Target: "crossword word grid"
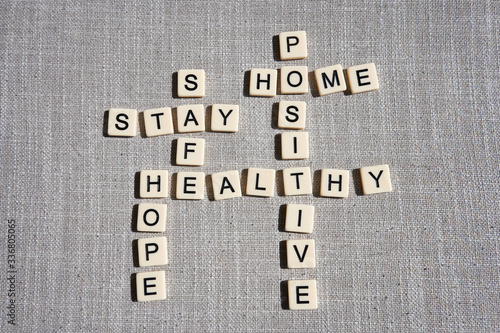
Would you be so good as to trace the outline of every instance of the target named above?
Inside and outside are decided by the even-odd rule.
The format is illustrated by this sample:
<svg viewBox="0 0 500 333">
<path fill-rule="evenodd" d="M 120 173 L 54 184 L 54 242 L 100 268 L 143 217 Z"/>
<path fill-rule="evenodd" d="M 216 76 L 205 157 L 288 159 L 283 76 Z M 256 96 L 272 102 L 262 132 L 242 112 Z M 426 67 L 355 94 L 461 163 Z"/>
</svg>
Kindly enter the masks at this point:
<svg viewBox="0 0 500 333">
<path fill-rule="evenodd" d="M 350 95 L 379 89 L 375 65 L 369 63 L 347 68 L 345 78 L 341 64 L 315 69 L 314 74 L 320 96 L 348 91 Z M 279 101 L 277 128 L 295 131 L 281 132 L 281 159 L 286 160 L 300 160 L 309 158 L 308 132 L 296 131 L 305 129 L 306 105 L 305 101 Z M 137 302 L 166 299 L 165 271 L 149 271 L 136 273 Z M 137 232 L 164 233 L 167 219 L 167 204 L 140 203 L 137 208 Z M 317 309 L 316 280 L 287 280 L 289 310 Z M 315 239 L 286 240 L 286 266 L 291 269 L 315 268 Z M 168 265 L 166 236 L 137 239 L 139 267 Z M 110 108 L 108 115 L 107 136 L 132 137 L 137 135 L 138 112 L 134 109 Z M 205 153 L 205 138 L 190 138 L 177 139 L 175 162 L 179 166 L 195 167 L 204 165 Z M 276 169 L 248 168 L 245 196 L 274 197 Z M 168 194 L 168 170 L 141 170 L 139 180 L 139 198 L 166 198 Z M 284 232 L 310 234 L 313 230 L 314 206 L 301 204 L 287 204 Z M 182 171 L 176 174 L 176 198 L 186 200 L 204 200 L 205 172 Z M 312 195 L 311 171 L 308 166 L 282 169 L 284 196 Z M 387 164 L 360 168 L 361 181 L 364 195 L 393 191 Z M 149 137 L 174 134 L 174 125 L 170 106 L 143 111 L 145 135 Z M 205 132 L 205 110 L 203 104 L 177 106 L 176 133 Z M 307 66 L 282 66 L 280 70 L 280 94 L 306 94 L 309 90 Z M 321 169 L 320 196 L 346 198 L 349 191 L 349 170 Z M 278 85 L 278 69 L 250 69 L 249 96 L 273 97 L 277 95 Z M 237 169 L 212 174 L 213 198 L 219 200 L 241 197 L 240 174 Z M 201 98 L 205 96 L 205 72 L 201 69 L 178 71 L 177 95 L 181 98 Z M 306 31 L 295 31 L 279 33 L 279 48 L 281 61 L 307 58 Z M 239 105 L 213 104 L 211 115 L 210 130 L 216 132 L 238 132 Z"/>
</svg>

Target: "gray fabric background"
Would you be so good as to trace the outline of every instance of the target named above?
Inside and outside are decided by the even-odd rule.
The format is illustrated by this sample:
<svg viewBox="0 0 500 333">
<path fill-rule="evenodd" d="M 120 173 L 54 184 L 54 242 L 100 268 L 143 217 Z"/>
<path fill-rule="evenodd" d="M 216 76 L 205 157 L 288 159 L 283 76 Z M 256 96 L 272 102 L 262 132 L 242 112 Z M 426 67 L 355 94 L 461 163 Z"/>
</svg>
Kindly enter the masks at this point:
<svg viewBox="0 0 500 333">
<path fill-rule="evenodd" d="M 491 332 L 500 330 L 499 157 L 499 1 L 299 1 L 222 1 L 203 4 L 198 1 L 152 2 L 0 1 L 0 95 L 1 199 L 0 250 L 1 332 L 14 330 L 6 322 L 7 218 L 17 221 L 17 330 L 22 331 L 108 331 L 123 332 L 146 331 L 212 332 L 265 331 L 421 331 Z M 351 169 L 349 198 L 283 197 L 280 176 L 277 183 L 277 196 L 270 198 L 245 197 L 221 201 L 144 200 L 136 197 L 136 173 L 143 169 L 165 169 L 171 172 L 198 170 L 210 173 L 236 169 L 242 172 L 249 167 L 281 169 L 292 166 L 310 166 L 313 171 L 328 168 Z M 105 111 L 112 107 L 144 109 L 192 103 L 232 103 L 240 105 L 240 130 L 237 134 L 207 132 L 182 136 L 206 138 L 206 164 L 198 169 L 173 165 L 172 144 L 179 134 L 154 138 L 113 138 L 104 136 Z M 381 90 L 364 94 L 317 96 L 314 80 L 308 95 L 253 98 L 245 92 L 245 72 L 254 67 L 277 68 L 286 65 L 307 65 L 310 70 L 339 63 L 346 67 L 371 62 L 376 63 Z M 141 202 L 165 202 L 168 206 L 167 232 L 169 265 L 165 266 L 168 296 L 164 302 L 134 303 L 132 285 L 134 273 L 158 269 L 134 267 L 133 240 L 149 235 L 134 232 L 134 206 Z M 281 100 L 306 100 L 311 157 L 304 161 L 282 161 L 276 158 L 276 110 L 274 104 Z M 320 306 L 313 312 L 284 310 L 283 280 L 316 278 Z M 282 240 L 312 237 L 316 242 L 317 269 L 283 269 L 279 251 Z M 280 232 L 283 204 L 304 203 L 316 206 L 315 229 L 311 236 Z M 201 99 L 178 99 L 173 94 L 174 72 L 191 68 L 204 68 L 207 79 L 207 95 Z M 389 164 L 394 192 L 369 196 L 360 195 L 358 167 Z M 309 58 L 287 62 L 277 60 L 275 40 L 280 31 L 306 30 Z M 315 171 L 315 192 L 319 180 Z"/>
</svg>

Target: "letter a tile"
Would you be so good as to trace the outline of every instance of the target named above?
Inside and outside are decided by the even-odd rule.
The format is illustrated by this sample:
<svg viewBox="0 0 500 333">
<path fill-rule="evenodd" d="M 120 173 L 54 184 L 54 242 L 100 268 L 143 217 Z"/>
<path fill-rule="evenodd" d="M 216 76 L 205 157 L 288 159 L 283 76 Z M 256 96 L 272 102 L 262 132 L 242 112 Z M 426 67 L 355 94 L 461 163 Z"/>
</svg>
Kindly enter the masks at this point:
<svg viewBox="0 0 500 333">
<path fill-rule="evenodd" d="M 236 169 L 231 171 L 215 173 L 211 175 L 214 195 L 215 200 L 219 200 L 231 198 L 241 197 L 242 195 L 240 183 L 240 178 L 239 173 Z"/>
<path fill-rule="evenodd" d="M 196 132 L 201 132 L 205 131 L 205 112 L 203 104 L 196 104 L 194 105 L 181 105 L 177 107 L 177 117 L 178 131 L 179 133 Z"/>
</svg>

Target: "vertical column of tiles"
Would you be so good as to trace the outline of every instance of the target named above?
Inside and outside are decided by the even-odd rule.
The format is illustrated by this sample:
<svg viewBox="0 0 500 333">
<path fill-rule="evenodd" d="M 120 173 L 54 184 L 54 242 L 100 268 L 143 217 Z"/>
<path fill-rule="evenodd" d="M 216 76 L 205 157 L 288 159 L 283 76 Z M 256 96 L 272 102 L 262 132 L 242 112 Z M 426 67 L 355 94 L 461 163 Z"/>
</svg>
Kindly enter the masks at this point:
<svg viewBox="0 0 500 333">
<path fill-rule="evenodd" d="M 219 200 L 240 197 L 242 196 L 239 172 L 236 170 L 231 171 L 215 173 L 211 175 L 212 180 L 213 192 L 215 200 Z"/>
</svg>

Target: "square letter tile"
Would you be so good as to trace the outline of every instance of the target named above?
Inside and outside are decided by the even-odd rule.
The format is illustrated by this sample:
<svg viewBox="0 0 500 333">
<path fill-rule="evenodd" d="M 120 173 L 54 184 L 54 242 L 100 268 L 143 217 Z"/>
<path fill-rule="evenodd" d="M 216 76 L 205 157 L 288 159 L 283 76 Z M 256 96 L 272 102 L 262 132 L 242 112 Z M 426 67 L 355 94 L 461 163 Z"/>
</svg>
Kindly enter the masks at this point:
<svg viewBox="0 0 500 333">
<path fill-rule="evenodd" d="M 168 170 L 142 170 L 140 173 L 140 198 L 167 198 Z"/>
<path fill-rule="evenodd" d="M 317 309 L 317 297 L 316 280 L 289 280 L 288 283 L 289 310 L 298 310 Z"/>
<path fill-rule="evenodd" d="M 195 105 L 181 105 L 177 107 L 177 115 L 178 131 L 179 133 L 194 132 L 200 132 L 205 131 L 205 112 L 203 104 L 197 104 Z"/>
<path fill-rule="evenodd" d="M 249 168 L 248 171 L 247 182 L 246 195 L 253 196 L 271 197 L 275 195 L 274 194 L 275 170 L 271 169 Z"/>
<path fill-rule="evenodd" d="M 276 96 L 277 84 L 277 70 L 273 69 L 251 69 L 250 74 L 250 80 L 249 95 L 253 96 L 272 97 Z"/>
<path fill-rule="evenodd" d="M 293 32 L 283 32 L 279 34 L 280 54 L 281 60 L 287 60 L 302 59 L 307 57 L 307 52 L 306 31 L 295 31 Z"/>
<path fill-rule="evenodd" d="M 165 230 L 167 210 L 167 204 L 156 204 L 144 203 L 138 205 L 137 222 L 137 232 L 164 232 Z"/>
<path fill-rule="evenodd" d="M 304 129 L 306 120 L 306 103 L 302 101 L 279 101 L 278 123 L 278 127 L 288 129 Z"/>
<path fill-rule="evenodd" d="M 168 264 L 167 253 L 167 248 L 166 237 L 155 237 L 153 238 L 146 238 L 138 239 L 138 248 L 139 266 L 142 267 L 164 265 Z"/>
<path fill-rule="evenodd" d="M 204 193 L 205 173 L 201 172 L 177 172 L 176 199 L 200 200 L 204 198 Z"/>
<path fill-rule="evenodd" d="M 308 167 L 300 167 L 296 168 L 292 168 L 284 169 L 283 171 L 284 191 L 286 196 L 293 195 L 303 195 L 312 194 L 312 186 L 310 168 Z"/>
<path fill-rule="evenodd" d="M 315 268 L 315 243 L 313 239 L 303 239 L 299 240 L 286 240 L 287 256 L 287 268 Z"/>
<path fill-rule="evenodd" d="M 389 169 L 388 165 L 379 165 L 377 166 L 373 166 L 360 168 L 360 172 L 362 185 L 364 194 L 371 194 L 387 192 L 392 192 L 392 187 L 390 177 Z"/>
<path fill-rule="evenodd" d="M 178 70 L 178 97 L 205 97 L 205 71 L 201 69 L 197 70 Z"/>
<path fill-rule="evenodd" d="M 354 66 L 347 68 L 347 73 L 349 81 L 350 89 L 352 94 L 366 92 L 379 89 L 378 80 L 374 62 L 367 64 Z"/>
<path fill-rule="evenodd" d="M 308 233 L 312 233 L 313 229 L 314 213 L 314 206 L 309 205 L 297 204 L 287 204 L 286 209 L 285 227 L 285 231 L 289 232 Z"/>
<path fill-rule="evenodd" d="M 133 109 L 119 109 L 113 108 L 109 110 L 108 119 L 108 126 L 107 133 L 109 136 L 113 136 L 132 137 L 136 136 L 137 120 L 137 110 Z"/>
<path fill-rule="evenodd" d="M 338 92 L 343 92 L 347 89 L 342 67 L 340 64 L 337 65 L 321 68 L 315 70 L 315 76 L 319 94 L 322 96 Z"/>
<path fill-rule="evenodd" d="M 166 298 L 165 271 L 154 271 L 152 272 L 142 272 L 136 274 L 136 278 L 137 300 L 140 302 L 144 301 L 161 300 Z"/>
<path fill-rule="evenodd" d="M 232 171 L 215 173 L 211 175 L 214 195 L 215 200 L 219 200 L 224 199 L 240 197 L 242 196 L 240 183 L 240 179 L 239 172 L 236 170 Z"/>
<path fill-rule="evenodd" d="M 172 117 L 171 108 L 167 107 L 162 108 L 146 110 L 143 112 L 145 128 L 147 137 L 151 137 L 165 135 L 173 134 L 174 133 Z"/>
<path fill-rule="evenodd" d="M 215 104 L 212 106 L 211 125 L 211 130 L 217 132 L 238 132 L 239 110 L 239 105 L 233 105 Z"/>
<path fill-rule="evenodd" d="M 340 197 L 344 198 L 348 197 L 349 189 L 349 170 L 325 169 L 321 169 L 321 181 L 320 196 L 327 197 Z"/>
<path fill-rule="evenodd" d="M 286 132 L 281 134 L 281 139 L 282 159 L 305 159 L 309 158 L 309 153 L 308 132 Z"/>
<path fill-rule="evenodd" d="M 176 163 L 177 165 L 192 166 L 200 166 L 204 164 L 205 139 L 195 138 L 180 138 L 177 140 Z"/>
<path fill-rule="evenodd" d="M 281 93 L 284 94 L 304 94 L 308 92 L 308 73 L 307 66 L 285 66 L 281 68 L 280 73 L 281 77 L 280 81 Z"/>
</svg>

